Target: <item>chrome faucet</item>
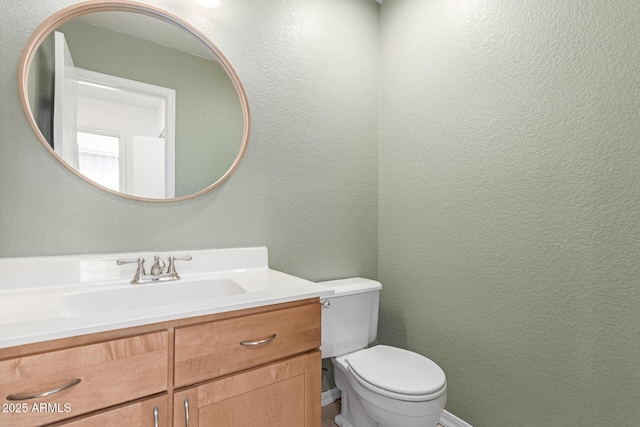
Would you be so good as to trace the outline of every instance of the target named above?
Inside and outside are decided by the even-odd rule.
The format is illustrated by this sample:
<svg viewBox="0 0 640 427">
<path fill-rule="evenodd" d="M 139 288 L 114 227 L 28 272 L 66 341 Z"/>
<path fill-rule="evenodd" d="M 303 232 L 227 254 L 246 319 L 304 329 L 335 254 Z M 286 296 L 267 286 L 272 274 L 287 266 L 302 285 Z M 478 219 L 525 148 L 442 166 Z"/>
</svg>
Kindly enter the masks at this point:
<svg viewBox="0 0 640 427">
<path fill-rule="evenodd" d="M 164 281 L 179 280 L 180 278 L 175 267 L 175 261 L 191 261 L 192 257 L 189 255 L 182 257 L 177 257 L 171 256 L 168 258 L 169 264 L 165 272 L 163 272 L 166 266 L 159 256 L 154 256 L 154 263 L 149 274 L 147 275 L 144 268 L 144 264 L 145 260 L 142 257 L 135 260 L 129 260 L 119 259 L 116 261 L 118 265 L 133 263 L 137 263 L 137 268 L 133 278 L 130 283 L 135 284 L 154 282 Z"/>
</svg>

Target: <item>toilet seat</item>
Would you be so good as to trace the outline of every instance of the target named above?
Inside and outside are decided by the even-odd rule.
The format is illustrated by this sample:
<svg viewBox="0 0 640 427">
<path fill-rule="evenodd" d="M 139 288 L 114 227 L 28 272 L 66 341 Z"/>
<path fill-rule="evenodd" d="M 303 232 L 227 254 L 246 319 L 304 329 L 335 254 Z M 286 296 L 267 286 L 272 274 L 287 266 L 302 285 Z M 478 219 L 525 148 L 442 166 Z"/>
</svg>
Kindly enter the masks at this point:
<svg viewBox="0 0 640 427">
<path fill-rule="evenodd" d="M 431 360 L 419 354 L 406 350 L 389 346 L 379 345 L 370 348 L 358 351 L 347 356 L 348 370 L 361 385 L 379 394 L 395 399 L 409 401 L 425 401 L 434 399 L 446 392 L 446 377 L 441 368 Z"/>
</svg>

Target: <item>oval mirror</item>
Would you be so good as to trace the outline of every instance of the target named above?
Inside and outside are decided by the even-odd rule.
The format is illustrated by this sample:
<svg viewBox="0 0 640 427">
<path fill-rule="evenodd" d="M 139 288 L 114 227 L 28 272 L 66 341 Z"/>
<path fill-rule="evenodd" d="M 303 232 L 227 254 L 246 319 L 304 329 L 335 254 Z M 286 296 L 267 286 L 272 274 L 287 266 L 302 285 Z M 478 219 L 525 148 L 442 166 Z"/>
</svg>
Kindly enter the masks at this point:
<svg viewBox="0 0 640 427">
<path fill-rule="evenodd" d="M 51 154 L 78 176 L 105 190 L 133 199 L 155 201 L 175 201 L 197 196 L 217 186 L 233 172 L 245 151 L 249 133 L 249 110 L 245 93 L 238 77 L 228 61 L 215 45 L 196 29 L 179 18 L 157 8 L 127 1 L 92 2 L 73 5 L 53 15 L 38 27 L 26 45 L 20 64 L 19 83 L 21 101 L 28 119 L 38 137 Z"/>
</svg>

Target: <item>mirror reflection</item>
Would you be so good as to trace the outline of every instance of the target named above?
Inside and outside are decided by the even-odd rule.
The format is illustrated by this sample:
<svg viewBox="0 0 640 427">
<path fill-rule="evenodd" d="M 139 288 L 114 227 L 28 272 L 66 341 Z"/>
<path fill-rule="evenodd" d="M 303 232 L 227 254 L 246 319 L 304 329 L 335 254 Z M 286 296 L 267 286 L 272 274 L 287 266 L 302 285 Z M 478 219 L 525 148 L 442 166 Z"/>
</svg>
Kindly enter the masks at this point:
<svg viewBox="0 0 640 427">
<path fill-rule="evenodd" d="M 29 106 L 37 128 L 53 151 L 70 167 L 86 178 L 110 190 L 138 198 L 155 199 L 184 198 L 212 186 L 228 173 L 244 150 L 246 117 L 242 99 L 244 95 L 231 78 L 223 61 L 203 42 L 184 29 L 150 16 L 125 11 L 106 11 L 86 14 L 68 21 L 57 27 L 42 42 L 33 56 L 28 72 L 27 93 Z"/>
</svg>

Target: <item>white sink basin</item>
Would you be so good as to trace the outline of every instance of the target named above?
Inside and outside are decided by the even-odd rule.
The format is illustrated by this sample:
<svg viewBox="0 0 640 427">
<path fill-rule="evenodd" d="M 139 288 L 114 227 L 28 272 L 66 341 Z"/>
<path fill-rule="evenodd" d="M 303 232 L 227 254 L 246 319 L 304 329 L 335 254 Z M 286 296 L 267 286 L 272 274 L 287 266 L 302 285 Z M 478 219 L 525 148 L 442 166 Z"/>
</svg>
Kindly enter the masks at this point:
<svg viewBox="0 0 640 427">
<path fill-rule="evenodd" d="M 98 290 L 62 295 L 57 302 L 62 316 L 72 317 L 155 308 L 214 300 L 230 296 L 246 293 L 245 289 L 232 280 L 226 279 L 198 279 L 189 281 L 182 280 L 134 285 L 112 289 Z"/>
<path fill-rule="evenodd" d="M 185 318 L 201 316 L 330 295 L 334 292 L 323 286 L 269 268 L 267 248 L 262 247 L 166 252 L 147 252 L 20 258 L 0 258 L 0 352 L 4 348 Z M 180 280 L 133 285 L 129 284 L 137 268 L 135 264 L 117 265 L 117 259 L 153 259 L 157 256 L 166 261 L 169 256 L 183 257 L 192 256 L 192 261 L 179 264 Z"/>
</svg>

